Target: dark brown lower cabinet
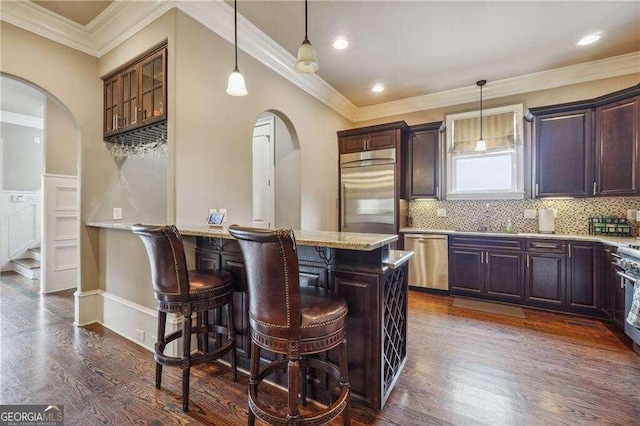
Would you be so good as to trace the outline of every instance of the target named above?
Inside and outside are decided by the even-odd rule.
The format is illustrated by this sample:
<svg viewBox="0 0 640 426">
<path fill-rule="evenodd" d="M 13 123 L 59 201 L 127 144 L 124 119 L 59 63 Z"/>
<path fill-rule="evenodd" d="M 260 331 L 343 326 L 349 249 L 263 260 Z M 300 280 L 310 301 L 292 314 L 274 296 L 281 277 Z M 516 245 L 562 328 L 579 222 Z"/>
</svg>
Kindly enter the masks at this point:
<svg viewBox="0 0 640 426">
<path fill-rule="evenodd" d="M 481 296 L 503 300 L 513 300 L 520 301 L 523 296 L 523 253 L 515 251 L 488 249 L 458 248 L 452 247 L 449 253 L 449 265 L 450 269 L 449 276 L 450 290 L 454 293 L 464 295 Z"/>
<path fill-rule="evenodd" d="M 554 253 L 526 253 L 525 294 L 525 301 L 534 305 L 544 305 L 557 307 L 562 305 L 565 285 L 565 255 Z"/>
<path fill-rule="evenodd" d="M 611 247 L 604 251 L 604 258 L 601 243 L 543 239 L 522 239 L 507 237 L 483 237 L 455 236 L 450 238 L 449 255 L 449 287 L 452 294 L 520 304 L 599 317 L 613 316 L 619 324 L 623 324 L 624 308 L 624 294 L 611 264 Z"/>
<path fill-rule="evenodd" d="M 602 268 L 601 291 L 601 302 L 602 310 L 608 317 L 613 317 L 614 307 L 614 286 L 616 282 L 616 275 L 614 267 L 612 263 L 615 251 L 615 247 L 609 246 L 604 246 L 602 252 Z"/>
<path fill-rule="evenodd" d="M 602 261 L 601 302 L 603 312 L 607 315 L 620 330 L 624 330 L 625 312 L 625 290 L 621 283 L 621 279 L 616 272 L 616 268 L 613 264 L 617 249 L 611 246 L 604 246 L 603 249 Z"/>
<path fill-rule="evenodd" d="M 484 251 L 480 249 L 451 248 L 449 252 L 449 286 L 451 291 L 473 295 L 482 294 L 484 287 Z"/>
<path fill-rule="evenodd" d="M 358 300 L 358 304 L 348 304 L 349 320 L 347 324 L 347 334 L 349 342 L 348 354 L 350 386 L 369 404 L 379 397 L 372 392 L 373 386 L 372 380 L 379 380 L 379 377 L 373 377 L 365 373 L 373 363 L 372 354 L 380 351 L 379 347 L 375 348 L 371 345 L 374 341 L 375 325 L 369 321 L 373 312 L 377 310 L 377 300 L 376 290 L 378 286 L 378 277 L 374 275 L 336 272 L 334 276 L 334 283 L 338 293 L 347 300 Z"/>
<path fill-rule="evenodd" d="M 568 242 L 568 251 L 567 286 L 566 296 L 567 300 L 567 307 L 571 308 L 580 309 L 599 310 L 601 306 L 599 281 L 602 268 L 601 267 L 600 244 L 577 242 Z"/>
<path fill-rule="evenodd" d="M 505 299 L 521 300 L 523 296 L 523 253 L 518 252 L 498 251 L 485 251 L 485 295 Z"/>
</svg>

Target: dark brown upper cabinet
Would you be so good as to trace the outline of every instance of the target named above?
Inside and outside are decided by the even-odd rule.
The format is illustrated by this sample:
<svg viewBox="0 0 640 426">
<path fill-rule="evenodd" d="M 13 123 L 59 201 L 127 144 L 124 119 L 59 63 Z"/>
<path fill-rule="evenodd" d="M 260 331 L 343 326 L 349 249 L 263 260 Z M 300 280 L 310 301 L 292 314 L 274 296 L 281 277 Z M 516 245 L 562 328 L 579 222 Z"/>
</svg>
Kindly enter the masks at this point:
<svg viewBox="0 0 640 426">
<path fill-rule="evenodd" d="M 399 148 L 402 141 L 406 136 L 408 127 L 404 121 L 400 121 L 387 124 L 371 126 L 363 128 L 338 131 L 339 149 L 339 153 L 342 154 L 393 148 Z"/>
<path fill-rule="evenodd" d="M 608 105 L 604 105 L 596 108 L 596 164 L 595 195 L 610 195 L 614 196 L 627 195 L 640 195 L 639 157 L 640 131 L 640 96 Z"/>
<path fill-rule="evenodd" d="M 536 117 L 534 128 L 534 139 L 535 143 L 533 159 L 535 173 L 534 192 L 536 197 L 584 197 L 591 196 L 592 170 L 592 109 L 584 109 L 578 111 L 567 113 L 544 114 Z"/>
<path fill-rule="evenodd" d="M 407 190 L 406 198 L 440 198 L 440 170 L 441 136 L 444 129 L 442 121 L 433 123 L 423 124 L 410 127 L 411 135 L 409 139 L 409 144 L 407 152 L 406 171 L 404 175 L 405 183 Z"/>
<path fill-rule="evenodd" d="M 167 115 L 166 101 L 167 97 L 167 81 L 166 77 L 167 57 L 167 46 L 163 45 L 150 51 L 129 63 L 104 79 L 104 139 L 108 141 L 121 140 L 124 135 L 130 132 L 162 123 L 166 123 Z"/>
<path fill-rule="evenodd" d="M 640 195 L 639 157 L 640 145 L 640 84 L 595 99 L 528 109 L 525 119 L 533 123 L 532 163 L 534 197 L 572 197 Z"/>
</svg>

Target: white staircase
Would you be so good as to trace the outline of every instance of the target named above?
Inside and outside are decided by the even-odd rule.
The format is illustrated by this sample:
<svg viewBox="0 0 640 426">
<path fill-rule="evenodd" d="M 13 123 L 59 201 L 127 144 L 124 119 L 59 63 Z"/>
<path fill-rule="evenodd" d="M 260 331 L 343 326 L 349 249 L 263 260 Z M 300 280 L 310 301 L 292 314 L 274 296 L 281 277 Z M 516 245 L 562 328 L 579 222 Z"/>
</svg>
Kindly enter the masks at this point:
<svg viewBox="0 0 640 426">
<path fill-rule="evenodd" d="M 28 278 L 33 279 L 40 279 L 40 271 L 41 249 L 40 247 L 36 247 L 28 249 L 27 254 L 28 257 L 17 259 L 12 259 L 11 262 L 13 270 L 18 273 Z"/>
</svg>

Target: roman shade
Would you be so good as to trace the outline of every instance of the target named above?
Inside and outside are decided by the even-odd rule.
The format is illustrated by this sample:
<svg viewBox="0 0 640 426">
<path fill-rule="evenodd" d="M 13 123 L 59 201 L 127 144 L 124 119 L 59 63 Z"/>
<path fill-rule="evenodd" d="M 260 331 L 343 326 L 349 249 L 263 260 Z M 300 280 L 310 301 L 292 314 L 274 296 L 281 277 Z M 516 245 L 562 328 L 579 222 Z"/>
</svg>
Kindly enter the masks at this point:
<svg viewBox="0 0 640 426">
<path fill-rule="evenodd" d="M 514 147 L 515 115 L 512 111 L 505 113 L 483 116 L 483 138 L 486 142 L 487 150 L 506 149 Z M 453 122 L 453 153 L 457 154 L 474 152 L 477 142 L 480 138 L 480 117 L 471 117 L 473 118 L 458 119 Z"/>
</svg>

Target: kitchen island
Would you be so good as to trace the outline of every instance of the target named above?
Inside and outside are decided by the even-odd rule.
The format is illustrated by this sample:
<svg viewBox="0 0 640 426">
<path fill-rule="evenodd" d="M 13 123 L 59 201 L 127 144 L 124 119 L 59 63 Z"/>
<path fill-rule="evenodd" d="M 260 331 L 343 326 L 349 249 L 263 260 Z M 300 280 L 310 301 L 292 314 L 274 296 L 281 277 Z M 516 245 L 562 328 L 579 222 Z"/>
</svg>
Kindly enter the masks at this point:
<svg viewBox="0 0 640 426">
<path fill-rule="evenodd" d="M 350 383 L 353 397 L 375 410 L 382 409 L 402 370 L 407 358 L 407 265 L 412 253 L 390 249 L 390 244 L 398 240 L 396 235 L 350 233 L 314 231 L 294 231 L 298 248 L 300 285 L 319 286 L 333 291 L 344 297 L 348 302 L 347 333 Z M 241 368 L 248 369 L 250 336 L 249 331 L 247 285 L 242 254 L 238 244 L 225 228 L 210 228 L 206 226 L 177 226 L 186 241 L 186 251 L 195 245 L 195 269 L 226 269 L 234 275 L 236 286 L 234 301 L 238 364 Z M 309 396 L 325 403 L 330 396 L 326 377 L 310 376 L 307 383 Z M 90 222 L 87 226 L 124 231 L 130 230 L 131 223 L 109 222 Z M 279 383 L 285 378 L 276 376 L 274 380 Z M 212 322 L 220 319 L 211 315 Z M 149 281 L 149 293 L 153 289 Z M 263 351 L 264 357 L 271 356 Z"/>
</svg>

